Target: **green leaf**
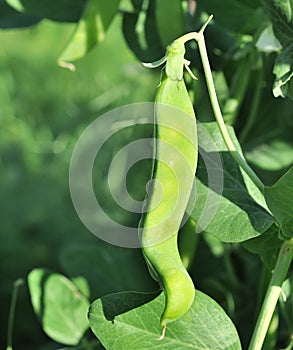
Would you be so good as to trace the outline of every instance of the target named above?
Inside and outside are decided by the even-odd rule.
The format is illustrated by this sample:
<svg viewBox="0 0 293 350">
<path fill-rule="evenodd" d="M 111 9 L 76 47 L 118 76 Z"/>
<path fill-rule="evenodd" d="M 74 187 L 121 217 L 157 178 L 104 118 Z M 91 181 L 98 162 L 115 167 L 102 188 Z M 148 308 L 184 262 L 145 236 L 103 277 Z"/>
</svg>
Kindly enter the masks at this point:
<svg viewBox="0 0 293 350">
<path fill-rule="evenodd" d="M 36 269 L 28 274 L 28 282 L 31 299 L 34 310 L 41 322 L 45 333 L 54 340 L 62 344 L 71 345 L 77 345 L 80 341 L 88 327 L 87 313 L 89 305 L 89 302 L 85 296 L 81 294 L 77 287 L 68 279 L 64 276 L 56 273 L 51 273 L 43 269 Z"/>
<path fill-rule="evenodd" d="M 284 97 L 289 96 L 292 100 L 293 98 L 290 88 L 290 81 L 293 75 L 293 14 L 292 16 L 293 8 L 292 0 L 262 0 L 263 7 L 265 8 L 272 23 L 275 35 L 278 39 L 283 47 L 284 51 L 278 56 L 275 62 L 274 71 L 276 78 L 273 87 L 273 93 L 275 97 L 279 96 Z"/>
<path fill-rule="evenodd" d="M 17 11 L 19 12 L 23 12 L 24 10 L 24 8 L 21 2 L 19 1 L 21 0 L 6 0 L 6 3 Z"/>
<path fill-rule="evenodd" d="M 140 250 L 122 248 L 98 241 L 96 245 L 72 245 L 64 249 L 61 255 L 61 264 L 65 272 L 70 276 L 84 276 L 87 280 L 89 284 L 91 293 L 95 298 L 105 294 L 126 290 L 151 291 L 156 289 L 157 285 L 149 276 L 146 265 Z"/>
<path fill-rule="evenodd" d="M 20 0 L 25 13 L 40 17 L 41 18 L 47 18 L 55 21 L 68 22 L 76 22 L 79 18 L 85 4 L 86 0 L 58 0 L 60 1 L 44 0 L 41 1 L 37 0 Z"/>
<path fill-rule="evenodd" d="M 263 140 L 267 139 L 267 143 L 263 143 L 257 146 L 252 150 L 246 153 L 246 158 L 252 163 L 265 170 L 274 171 L 280 170 L 285 168 L 293 163 L 293 145 L 283 136 L 283 140 L 279 139 L 271 139 L 270 135 L 267 137 L 263 134 Z"/>
<path fill-rule="evenodd" d="M 219 0 L 200 0 L 198 2 L 199 6 L 205 10 L 209 14 L 213 14 L 215 22 L 219 24 L 225 28 L 234 32 L 241 33 L 250 33 L 259 27 L 259 22 L 263 15 L 260 9 L 258 1 L 227 0 L 217 1 Z M 247 20 L 249 17 L 249 21 Z"/>
<path fill-rule="evenodd" d="M 272 25 L 268 25 L 262 32 L 259 37 L 255 45 L 257 49 L 265 53 L 276 52 L 281 51 L 282 47 L 278 40 L 275 36 L 273 30 Z"/>
<path fill-rule="evenodd" d="M 3 29 L 19 28 L 34 25 L 40 21 L 40 19 L 38 16 L 30 14 L 22 13 L 18 11 L 13 7 L 12 7 L 6 2 L 2 0 L 1 2 L 0 0 L 0 28 Z"/>
<path fill-rule="evenodd" d="M 129 47 L 141 62 L 152 62 L 162 57 L 165 53 L 165 49 L 162 45 L 157 26 L 155 12 L 155 0 L 144 0 L 139 2 L 140 3 L 135 2 L 135 12 L 127 12 L 123 14 L 123 31 L 125 39 Z"/>
<path fill-rule="evenodd" d="M 165 47 L 171 43 L 176 39 L 184 34 L 184 17 L 182 5 L 180 0 L 174 0 L 172 1 L 156 1 L 156 21 L 158 29 L 159 34 L 163 44 Z M 172 23 L 172 25 L 169 24 Z"/>
<path fill-rule="evenodd" d="M 274 268 L 282 242 L 282 240 L 278 239 L 278 229 L 274 224 L 268 231 L 264 233 L 260 236 L 249 240 L 243 243 L 244 247 L 251 252 L 260 255 L 261 260 L 267 267 L 270 271 Z"/>
<path fill-rule="evenodd" d="M 273 88 L 273 93 L 275 97 L 281 96 L 283 98 L 287 96 L 289 88 L 289 83 L 293 75 L 293 43 L 289 46 L 276 58 L 274 67 L 273 72 L 276 76 Z"/>
<path fill-rule="evenodd" d="M 293 18 L 292 13 L 293 9 L 290 0 L 260 0 L 263 6 L 267 12 L 270 19 L 273 25 L 274 31 L 276 36 L 284 48 L 292 44 L 293 36 Z"/>
<path fill-rule="evenodd" d="M 161 333 L 160 324 L 160 316 L 164 306 L 164 297 L 163 293 L 151 301 L 147 302 L 148 297 L 150 301 L 150 295 L 134 293 L 121 293 L 109 295 L 97 300 L 91 305 L 89 313 L 90 326 L 94 333 L 99 339 L 105 348 L 113 350 L 130 349 L 144 350 L 148 349 L 169 350 L 178 350 L 195 349 L 199 350 L 208 349 L 225 349 L 236 350 L 241 349 L 240 343 L 237 332 L 233 324 L 221 307 L 216 302 L 206 295 L 196 290 L 194 302 L 191 308 L 181 319 L 168 325 L 165 337 L 162 341 L 157 340 Z"/>
<path fill-rule="evenodd" d="M 118 9 L 119 0 L 106 1 L 88 0 L 81 17 L 73 34 L 67 46 L 58 59 L 58 61 L 62 66 L 65 63 L 74 61 L 83 57 L 99 42 L 103 41 L 107 30 L 112 20 Z"/>
<path fill-rule="evenodd" d="M 263 196 L 243 170 L 239 168 L 237 163 L 228 151 L 220 134 L 217 123 L 201 123 L 198 128 L 200 149 L 199 152 L 199 161 L 195 181 L 196 192 L 193 195 L 194 201 L 194 205 L 191 216 L 198 225 L 198 231 L 203 230 L 215 236 L 222 241 L 227 242 L 240 242 L 260 235 L 268 229 L 274 221 L 274 219 L 265 208 L 266 206 Z M 241 151 L 240 146 L 232 128 L 229 126 L 229 134 L 240 153 Z"/>
<path fill-rule="evenodd" d="M 289 171 L 284 174 L 272 187 L 265 187 L 265 198 L 268 206 L 278 222 L 283 235 L 288 238 L 293 237 L 293 180 L 293 166 Z"/>
<path fill-rule="evenodd" d="M 274 98 L 268 86 L 264 91 L 263 91 L 256 117 L 247 136 L 248 136 L 243 147 L 246 159 L 251 163 L 264 170 L 275 171 L 285 169 L 293 164 L 293 141 L 292 137 L 293 131 L 292 117 L 293 103 L 290 99 L 278 99 Z"/>
</svg>

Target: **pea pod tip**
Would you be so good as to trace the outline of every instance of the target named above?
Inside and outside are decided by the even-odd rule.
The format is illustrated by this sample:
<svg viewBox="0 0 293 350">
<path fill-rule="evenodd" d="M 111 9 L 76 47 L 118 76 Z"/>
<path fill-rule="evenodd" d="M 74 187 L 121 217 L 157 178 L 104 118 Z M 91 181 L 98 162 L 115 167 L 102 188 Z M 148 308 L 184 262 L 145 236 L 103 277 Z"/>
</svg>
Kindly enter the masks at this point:
<svg viewBox="0 0 293 350">
<path fill-rule="evenodd" d="M 166 332 L 166 327 L 168 326 L 164 325 L 162 327 L 162 332 L 161 336 L 156 340 L 160 341 L 164 339 Z"/>
</svg>

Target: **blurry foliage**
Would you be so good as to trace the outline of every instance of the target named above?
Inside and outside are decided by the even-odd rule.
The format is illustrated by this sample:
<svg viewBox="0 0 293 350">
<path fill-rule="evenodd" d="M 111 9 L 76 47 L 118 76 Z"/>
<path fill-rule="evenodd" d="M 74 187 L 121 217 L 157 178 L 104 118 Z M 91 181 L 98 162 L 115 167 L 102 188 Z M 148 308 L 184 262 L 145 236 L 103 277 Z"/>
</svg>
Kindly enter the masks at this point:
<svg viewBox="0 0 293 350">
<path fill-rule="evenodd" d="M 57 58 L 72 30 L 72 25 L 56 24 L 45 20 L 37 26 L 21 31 L 0 32 L 1 51 L 0 56 L 0 172 L 1 176 L 0 189 L 1 213 L 0 244 L 1 265 L 0 269 L 1 311 L 1 339 L 5 342 L 8 308 L 12 286 L 15 279 L 26 276 L 31 269 L 38 265 L 60 270 L 58 257 L 63 248 L 79 242 L 92 242 L 99 243 L 83 226 L 76 215 L 70 198 L 68 184 L 68 169 L 71 155 L 75 142 L 85 127 L 99 115 L 107 110 L 125 103 L 148 101 L 153 98 L 153 91 L 156 81 L 133 57 L 126 47 L 120 32 L 121 21 L 117 18 L 107 34 L 108 39 L 77 65 L 77 71 L 73 73 L 56 65 Z M 35 331 L 38 326 L 34 321 L 27 292 L 22 288 L 18 305 L 18 314 L 27 315 L 27 321 L 16 318 L 15 345 L 24 349 L 36 348 L 39 341 Z M 110 153 L 105 152 L 101 162 L 107 162 L 111 157 Z"/>
<path fill-rule="evenodd" d="M 292 35 L 284 35 L 292 30 L 292 15 L 286 6 L 282 8 L 281 1 L 226 0 L 221 2 L 215 0 L 197 1 L 195 13 L 191 1 L 172 1 L 166 5 L 164 1 L 124 0 L 120 2 L 120 13 L 109 26 L 105 40 L 93 49 L 94 38 L 83 59 L 75 62 L 76 69 L 74 73 L 57 66 L 56 62 L 70 40 L 74 40 L 75 22 L 82 18 L 85 0 L 68 1 L 2 0 L 0 4 L 0 89 L 0 252 L 1 256 L 0 283 L 1 312 L 0 317 L 0 338 L 5 344 L 8 309 L 13 282 L 19 277 L 25 278 L 32 268 L 43 266 L 70 276 L 82 293 L 84 286 L 80 276 L 86 277 L 89 285 L 90 301 L 107 293 L 129 290 L 154 291 L 157 287 L 149 277 L 140 252 L 110 246 L 91 235 L 78 219 L 71 202 L 68 185 L 68 169 L 73 148 L 77 139 L 87 125 L 103 112 L 124 104 L 153 100 L 154 92 L 160 78 L 160 69 L 152 73 L 141 66 L 139 60 L 153 60 L 162 57 L 166 45 L 184 32 L 198 29 L 207 13 L 214 13 L 214 22 L 206 29 L 206 40 L 217 91 L 226 122 L 234 127 L 245 156 L 266 184 L 271 185 L 292 166 L 293 141 L 292 62 Z M 246 346 L 271 271 L 262 268 L 258 257 L 245 250 L 239 243 L 225 245 L 215 237 L 205 233 L 200 239 L 191 273 L 194 278 L 196 287 L 207 293 L 222 305 L 239 329 L 240 336 Z M 17 349 L 55 349 L 59 346 L 49 342 L 34 317 L 27 289 L 21 288 L 17 309 L 14 343 Z M 136 226 L 138 217 L 121 213 L 110 199 L 106 183 L 106 169 L 113 156 L 128 141 L 148 134 L 150 130 L 128 129 L 107 145 L 94 170 L 95 186 L 105 200 L 105 207 L 114 217 Z M 187 57 L 191 62 L 199 81 L 187 81 L 198 119 L 202 122 L 209 122 L 213 119 L 196 45 L 192 43 L 187 46 Z M 259 254 L 265 265 L 271 268 L 279 242 L 275 227 L 259 238 L 255 238 L 246 244 L 249 251 Z M 141 164 L 130 171 L 128 182 L 130 191 L 137 200 L 144 195 L 144 185 L 149 164 Z M 291 311 L 293 300 L 292 296 L 283 308 L 280 320 L 285 326 L 280 337 L 284 348 L 292 322 Z M 10 29 L 32 26 L 21 31 Z M 103 15 L 98 8 L 95 19 Z M 53 23 L 48 20 L 68 23 Z"/>
</svg>

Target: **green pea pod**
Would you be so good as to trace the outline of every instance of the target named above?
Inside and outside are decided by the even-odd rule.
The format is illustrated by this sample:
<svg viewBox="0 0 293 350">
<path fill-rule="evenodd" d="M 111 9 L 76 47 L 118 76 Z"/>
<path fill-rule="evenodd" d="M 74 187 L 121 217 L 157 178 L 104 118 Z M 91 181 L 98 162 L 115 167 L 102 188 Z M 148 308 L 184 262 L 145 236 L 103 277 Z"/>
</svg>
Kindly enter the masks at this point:
<svg viewBox="0 0 293 350">
<path fill-rule="evenodd" d="M 142 218 L 140 223 L 139 232 L 143 253 L 151 274 L 159 283 L 164 291 L 166 298 L 165 308 L 161 317 L 162 335 L 159 339 L 163 339 L 167 324 L 178 319 L 188 311 L 193 302 L 195 289 L 192 281 L 183 264 L 178 250 L 177 237 L 192 189 L 197 162 L 197 135 L 195 115 L 183 78 L 183 67 L 189 62 L 184 59 L 185 49 L 184 44 L 177 39 L 167 49 L 166 55 L 161 62 L 166 62 L 166 70 L 156 94 L 155 115 L 155 130 L 156 134 L 152 178 L 154 182 L 149 194 L 146 213 Z M 156 188 L 156 181 L 160 182 L 160 187 Z"/>
</svg>

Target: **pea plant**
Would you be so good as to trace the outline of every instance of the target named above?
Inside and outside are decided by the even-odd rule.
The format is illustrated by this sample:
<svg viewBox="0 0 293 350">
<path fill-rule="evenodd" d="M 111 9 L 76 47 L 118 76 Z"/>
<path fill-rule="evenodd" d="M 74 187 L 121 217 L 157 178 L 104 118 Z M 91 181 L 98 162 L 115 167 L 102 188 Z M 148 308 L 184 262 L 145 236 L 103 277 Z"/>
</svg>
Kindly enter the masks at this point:
<svg viewBox="0 0 293 350">
<path fill-rule="evenodd" d="M 293 349 L 293 290 L 291 265 L 293 257 L 293 146 L 292 142 L 293 92 L 292 74 L 293 56 L 293 1 L 271 0 L 253 1 L 223 0 L 188 1 L 138 0 L 100 2 L 95 0 L 69 2 L 62 0 L 53 6 L 51 1 L 6 1 L 0 23 L 15 26 L 35 24 L 44 18 L 64 22 L 77 22 L 71 38 L 58 59 L 59 66 L 74 71 L 82 59 L 100 42 L 107 39 L 106 32 L 114 18 L 119 18 L 126 43 L 137 59 L 138 68 L 156 76 L 157 84 L 154 88 L 154 122 L 129 137 L 151 137 L 151 160 L 133 175 L 133 191 L 145 197 L 143 209 L 133 222 L 141 250 L 112 246 L 103 242 L 84 246 L 68 247 L 61 255 L 62 274 L 38 267 L 29 273 L 27 280 L 32 306 L 46 334 L 55 342 L 69 349 L 240 349 Z M 12 321 L 10 321 L 7 349 L 12 349 Z M 14 296 L 11 308 L 13 316 L 16 301 Z M 83 170 L 82 157 L 75 156 Z M 145 183 L 152 181 L 146 195 Z M 163 189 L 156 187 L 157 180 Z"/>
</svg>

